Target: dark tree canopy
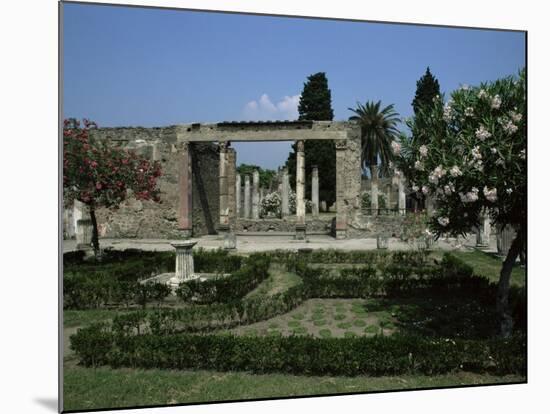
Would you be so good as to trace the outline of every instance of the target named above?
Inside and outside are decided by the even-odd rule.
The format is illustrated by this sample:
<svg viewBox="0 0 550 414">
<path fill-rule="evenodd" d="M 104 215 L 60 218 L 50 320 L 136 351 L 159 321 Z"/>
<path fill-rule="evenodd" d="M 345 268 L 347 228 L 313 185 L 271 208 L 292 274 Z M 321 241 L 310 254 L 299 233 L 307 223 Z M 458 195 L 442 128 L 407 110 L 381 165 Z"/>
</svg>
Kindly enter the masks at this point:
<svg viewBox="0 0 550 414">
<path fill-rule="evenodd" d="M 438 80 L 433 76 L 428 66 L 425 73 L 417 82 L 417 87 L 415 97 L 412 102 L 412 104 L 415 115 L 417 115 L 421 107 L 429 106 L 433 106 L 433 101 L 436 96 L 440 95 L 440 88 Z"/>
<path fill-rule="evenodd" d="M 319 195 L 320 201 L 326 201 L 328 205 L 334 203 L 336 195 L 336 173 L 335 148 L 333 140 L 305 141 L 306 187 L 306 198 L 311 198 L 311 178 L 312 166 L 317 165 L 319 169 Z M 304 85 L 301 95 L 298 109 L 299 113 L 299 120 L 326 121 L 333 120 L 334 115 L 331 103 L 331 92 L 328 86 L 328 81 L 324 72 L 319 72 L 308 77 Z M 296 147 L 294 143 L 286 164 L 288 168 L 291 186 L 295 189 L 296 179 Z"/>
<path fill-rule="evenodd" d="M 430 118 L 434 109 L 434 105 L 438 102 L 441 96 L 440 92 L 439 83 L 430 71 L 429 67 L 428 67 L 425 74 L 417 81 L 417 90 L 412 104 L 414 111 L 413 119 L 414 119 L 415 128 L 412 132 L 412 141 L 418 144 L 429 144 L 430 140 L 427 127 L 431 122 Z"/>
<path fill-rule="evenodd" d="M 260 179 L 260 187 L 265 188 L 270 188 L 272 180 L 276 176 L 276 171 L 269 169 L 264 169 L 256 165 L 246 164 L 240 164 L 237 168 L 237 173 L 241 175 L 249 175 L 252 177 L 254 170 L 258 170 Z"/>
<path fill-rule="evenodd" d="M 299 120 L 306 120 L 321 121 L 332 120 L 334 116 L 332 107 L 331 106 L 331 92 L 328 86 L 328 81 L 324 72 L 319 72 L 308 77 L 304 85 L 300 100 L 298 109 L 299 113 Z"/>
</svg>

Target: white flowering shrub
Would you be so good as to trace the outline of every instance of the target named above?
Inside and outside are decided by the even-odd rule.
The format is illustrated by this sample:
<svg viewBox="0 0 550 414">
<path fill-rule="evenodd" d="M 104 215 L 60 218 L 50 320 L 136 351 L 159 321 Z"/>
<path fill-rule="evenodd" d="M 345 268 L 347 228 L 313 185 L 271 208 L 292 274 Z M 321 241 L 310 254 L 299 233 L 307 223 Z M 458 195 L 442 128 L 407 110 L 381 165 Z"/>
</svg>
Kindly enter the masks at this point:
<svg viewBox="0 0 550 414">
<path fill-rule="evenodd" d="M 408 123 L 417 138 L 417 142 L 402 138 L 402 156 L 394 161 L 409 180 L 412 189 L 432 196 L 436 203 L 436 212 L 428 224 L 437 237 L 446 232 L 455 236 L 470 232 L 473 226 L 479 226 L 482 213 L 487 213 L 499 228 L 512 224 L 517 233 L 502 267 L 497 296 L 497 310 L 501 318 L 501 332 L 505 337 L 512 332 L 512 319 L 509 312 L 508 299 L 509 282 L 513 264 L 519 254 L 525 247 L 526 221 L 527 217 L 526 104 L 525 70 L 516 78 L 510 77 L 475 87 L 464 87 L 452 93 L 449 101 L 444 104 L 442 98 L 434 103 L 433 108 L 423 108 L 422 123 L 412 120 Z"/>
<path fill-rule="evenodd" d="M 260 203 L 260 211 L 259 213 L 262 218 L 269 216 L 270 214 L 276 217 L 280 217 L 281 213 L 282 204 L 282 200 L 281 195 L 277 192 L 272 192 L 264 196 Z"/>
<path fill-rule="evenodd" d="M 510 224 L 517 228 L 526 224 L 526 185 L 527 173 L 526 150 L 525 77 L 523 71 L 518 78 L 510 77 L 476 87 L 464 87 L 452 93 L 449 101 L 444 104 L 442 98 L 434 103 L 430 117 L 424 117 L 431 120 L 422 132 L 426 139 L 420 144 L 404 140 L 401 145 L 407 147 L 401 160 L 396 162 L 411 181 L 411 189 L 434 196 L 437 207 L 436 216 L 430 221 L 430 227 L 436 234 L 449 233 L 453 235 L 463 234 L 479 224 L 480 213 L 487 210 L 494 223 L 502 225 Z"/>
<path fill-rule="evenodd" d="M 260 203 L 260 209 L 259 213 L 262 218 L 271 216 L 276 217 L 281 217 L 282 211 L 282 195 L 278 192 L 272 192 L 264 196 Z M 296 214 L 296 195 L 294 191 L 290 188 L 289 197 L 289 214 Z M 311 202 L 309 202 L 309 209 L 311 212 Z M 308 200 L 306 200 L 306 210 L 308 206 Z"/>
</svg>

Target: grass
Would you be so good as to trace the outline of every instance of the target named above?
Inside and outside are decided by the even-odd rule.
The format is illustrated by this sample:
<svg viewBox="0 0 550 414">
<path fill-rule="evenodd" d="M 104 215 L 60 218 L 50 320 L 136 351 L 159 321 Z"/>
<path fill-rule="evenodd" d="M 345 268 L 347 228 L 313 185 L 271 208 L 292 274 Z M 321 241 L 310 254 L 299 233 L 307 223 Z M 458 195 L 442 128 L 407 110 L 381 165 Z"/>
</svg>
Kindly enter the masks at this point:
<svg viewBox="0 0 550 414">
<path fill-rule="evenodd" d="M 85 326 L 91 323 L 111 320 L 117 314 L 121 312 L 117 310 L 97 309 L 91 309 L 87 310 L 63 310 L 63 326 L 68 328 L 69 327 Z"/>
<path fill-rule="evenodd" d="M 269 277 L 263 281 L 254 289 L 246 295 L 247 298 L 251 298 L 263 296 L 272 296 L 278 293 L 283 292 L 294 286 L 302 283 L 301 278 L 296 274 L 288 272 L 282 264 L 272 263 L 269 269 Z"/>
<path fill-rule="evenodd" d="M 164 405 L 213 401 L 311 395 L 389 390 L 482 384 L 525 382 L 525 377 L 509 376 L 500 377 L 462 372 L 444 375 L 424 376 L 374 377 L 329 377 L 297 376 L 280 374 L 258 375 L 243 373 L 199 371 L 148 370 L 99 368 L 93 369 L 77 367 L 65 367 L 64 376 L 64 410 L 82 410 L 151 405 Z"/>
<path fill-rule="evenodd" d="M 463 252 L 458 252 L 458 251 L 451 253 L 470 265 L 474 268 L 474 273 L 480 276 L 486 277 L 492 282 L 498 282 L 502 265 L 502 259 L 488 253 L 478 250 Z M 510 282 L 512 286 L 516 286 L 521 287 L 525 285 L 526 274 L 525 269 L 516 264 L 512 272 L 511 278 Z"/>
</svg>

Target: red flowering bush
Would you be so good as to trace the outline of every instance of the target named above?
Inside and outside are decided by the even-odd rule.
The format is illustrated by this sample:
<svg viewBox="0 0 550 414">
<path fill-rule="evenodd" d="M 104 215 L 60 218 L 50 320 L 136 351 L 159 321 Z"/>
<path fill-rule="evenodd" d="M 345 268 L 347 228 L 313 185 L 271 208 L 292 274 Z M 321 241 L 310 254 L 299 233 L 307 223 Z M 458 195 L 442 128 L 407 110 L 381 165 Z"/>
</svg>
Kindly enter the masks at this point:
<svg viewBox="0 0 550 414">
<path fill-rule="evenodd" d="M 99 251 L 99 243 L 95 210 L 100 207 L 116 208 L 128 197 L 130 189 L 136 199 L 160 202 L 160 191 L 157 185 L 158 178 L 162 175 L 160 163 L 151 161 L 138 155 L 133 151 L 112 146 L 108 141 L 90 140 L 89 130 L 98 127 L 95 123 L 84 118 L 82 127 L 77 119 L 68 119 L 64 121 L 63 136 L 63 178 L 64 202 L 66 206 L 71 206 L 76 199 L 89 206 L 93 228 L 92 241 L 96 255 Z"/>
</svg>

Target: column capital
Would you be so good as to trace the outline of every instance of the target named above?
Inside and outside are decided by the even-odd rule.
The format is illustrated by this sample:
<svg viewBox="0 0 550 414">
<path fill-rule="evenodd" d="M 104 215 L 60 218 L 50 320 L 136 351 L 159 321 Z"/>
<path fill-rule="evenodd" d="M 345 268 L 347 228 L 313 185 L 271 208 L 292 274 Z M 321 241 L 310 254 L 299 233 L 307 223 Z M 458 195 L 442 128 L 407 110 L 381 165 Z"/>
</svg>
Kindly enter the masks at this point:
<svg viewBox="0 0 550 414">
<path fill-rule="evenodd" d="M 218 145 L 221 152 L 227 152 L 230 148 L 230 141 L 219 141 Z"/>
<path fill-rule="evenodd" d="M 297 140 L 296 143 L 296 147 L 297 151 L 303 152 L 304 150 L 305 144 L 304 140 Z"/>
</svg>

